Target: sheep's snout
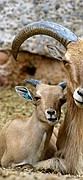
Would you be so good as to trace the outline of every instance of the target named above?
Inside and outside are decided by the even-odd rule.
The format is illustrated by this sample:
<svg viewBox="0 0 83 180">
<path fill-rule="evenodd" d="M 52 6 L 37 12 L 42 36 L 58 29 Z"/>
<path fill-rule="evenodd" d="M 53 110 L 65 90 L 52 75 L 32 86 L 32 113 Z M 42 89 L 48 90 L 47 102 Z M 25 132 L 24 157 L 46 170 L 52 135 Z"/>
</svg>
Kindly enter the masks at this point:
<svg viewBox="0 0 83 180">
<path fill-rule="evenodd" d="M 83 108 L 83 88 L 77 88 L 74 92 L 73 97 L 75 102 L 78 107 Z"/>
</svg>

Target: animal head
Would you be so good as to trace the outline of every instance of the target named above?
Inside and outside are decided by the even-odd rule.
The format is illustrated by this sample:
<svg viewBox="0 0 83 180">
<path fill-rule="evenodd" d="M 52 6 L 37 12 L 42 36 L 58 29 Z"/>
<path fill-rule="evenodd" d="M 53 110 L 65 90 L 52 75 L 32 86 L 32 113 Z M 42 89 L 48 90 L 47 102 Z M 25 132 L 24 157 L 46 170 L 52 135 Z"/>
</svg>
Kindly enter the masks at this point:
<svg viewBox="0 0 83 180">
<path fill-rule="evenodd" d="M 63 82 L 57 85 L 52 85 L 54 86 L 44 84 L 39 81 L 31 79 L 26 79 L 25 82 L 32 84 L 36 89 L 36 93 L 34 94 L 28 89 L 24 86 L 16 86 L 15 89 L 18 95 L 31 102 L 36 105 L 37 117 L 42 121 L 44 121 L 51 125 L 53 125 L 59 120 L 61 113 L 61 108 L 62 104 L 66 102 L 65 94 L 64 90 L 66 86 L 66 84 L 67 83 Z"/>
<path fill-rule="evenodd" d="M 68 81 L 67 85 L 69 90 L 70 93 L 71 91 L 72 97 L 73 97 L 75 102 L 78 107 L 83 108 L 83 40 L 79 38 L 77 42 L 72 42 L 67 45 L 67 49 L 66 52 L 63 52 L 60 50 L 58 48 L 56 52 L 56 48 L 58 47 L 54 47 L 50 45 L 47 46 L 48 50 L 52 57 L 56 56 L 57 51 L 58 51 L 58 55 L 57 59 L 61 60 L 61 62 L 62 60 L 67 71 L 68 77 Z"/>
<path fill-rule="evenodd" d="M 83 107 L 83 40 L 79 38 L 73 33 L 68 29 L 64 27 L 61 25 L 51 22 L 44 21 L 46 22 L 35 22 L 30 24 L 22 29 L 15 38 L 12 45 L 12 52 L 15 59 L 17 58 L 17 53 L 18 55 L 19 48 L 24 41 L 34 35 L 41 34 L 50 36 L 56 39 L 57 40 L 65 47 L 66 51 L 65 53 L 60 50 L 59 51 L 57 47 L 48 47 L 49 52 L 55 59 L 56 55 L 57 50 L 59 53 L 59 54 L 57 58 L 58 59 L 62 61 L 63 61 L 64 65 L 67 70 L 68 76 L 68 80 L 67 85 L 72 98 L 74 99 L 74 101 L 78 107 Z"/>
</svg>

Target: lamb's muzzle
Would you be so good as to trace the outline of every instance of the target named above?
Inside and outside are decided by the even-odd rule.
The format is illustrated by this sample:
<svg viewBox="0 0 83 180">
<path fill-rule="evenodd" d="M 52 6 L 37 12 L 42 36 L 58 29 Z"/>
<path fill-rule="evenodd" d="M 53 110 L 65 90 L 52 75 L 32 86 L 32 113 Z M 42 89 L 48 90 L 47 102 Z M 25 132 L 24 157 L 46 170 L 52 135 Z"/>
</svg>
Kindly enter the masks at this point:
<svg viewBox="0 0 83 180">
<path fill-rule="evenodd" d="M 60 42 L 66 49 L 69 42 L 70 43 L 72 41 L 77 42 L 77 36 L 70 31 L 70 30 L 66 28 L 61 25 L 51 22 L 46 21 L 42 22 L 38 21 L 40 22 L 35 22 L 28 25 L 23 28 L 17 35 L 13 41 L 12 46 L 12 53 L 14 58 L 17 59 L 17 55 L 20 47 L 21 45 L 24 41 L 32 36 L 36 35 L 41 34 L 53 37 L 54 38 Z"/>
<path fill-rule="evenodd" d="M 49 124 L 56 124 L 54 123 L 58 122 L 59 118 L 58 120 L 57 114 L 55 109 L 51 108 L 50 108 L 45 111 L 45 115 L 47 119 Z"/>
</svg>

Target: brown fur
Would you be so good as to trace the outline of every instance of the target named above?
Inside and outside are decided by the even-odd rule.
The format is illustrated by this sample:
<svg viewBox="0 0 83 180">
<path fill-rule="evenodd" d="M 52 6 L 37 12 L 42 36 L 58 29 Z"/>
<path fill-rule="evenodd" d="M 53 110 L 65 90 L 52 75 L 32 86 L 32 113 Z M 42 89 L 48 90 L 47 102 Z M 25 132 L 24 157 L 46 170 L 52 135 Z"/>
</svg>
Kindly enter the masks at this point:
<svg viewBox="0 0 83 180">
<path fill-rule="evenodd" d="M 69 74 L 69 77 L 67 85 L 67 111 L 64 122 L 63 123 L 59 131 L 58 139 L 57 140 L 57 144 L 58 150 L 62 149 L 62 153 L 65 159 L 67 168 L 67 173 L 76 174 L 82 174 L 83 172 L 83 109 L 78 107 L 75 103 L 73 98 L 73 94 L 76 88 L 77 88 L 81 86 L 83 87 L 83 40 L 79 39 L 78 43 L 70 43 L 68 46 L 67 51 L 65 56 L 66 60 L 68 58 L 70 64 L 66 65 L 66 68 Z M 70 58 L 69 56 L 68 54 L 70 54 Z"/>
<path fill-rule="evenodd" d="M 65 55 L 63 58 L 63 62 L 65 59 L 68 63 L 65 64 L 65 69 L 66 67 L 68 75 L 67 88 L 67 111 L 65 117 L 65 119 L 60 128 L 57 140 L 57 144 L 58 151 L 55 155 L 55 158 L 51 159 L 48 160 L 37 164 L 36 167 L 38 169 L 45 169 L 49 168 L 54 169 L 55 173 L 59 171 L 64 174 L 66 173 L 75 174 L 83 174 L 83 106 L 80 105 L 80 107 L 78 106 L 77 105 L 74 100 L 73 95 L 77 88 L 83 88 L 83 40 L 79 38 L 77 43 L 72 42 L 67 46 L 67 50 Z"/>
</svg>

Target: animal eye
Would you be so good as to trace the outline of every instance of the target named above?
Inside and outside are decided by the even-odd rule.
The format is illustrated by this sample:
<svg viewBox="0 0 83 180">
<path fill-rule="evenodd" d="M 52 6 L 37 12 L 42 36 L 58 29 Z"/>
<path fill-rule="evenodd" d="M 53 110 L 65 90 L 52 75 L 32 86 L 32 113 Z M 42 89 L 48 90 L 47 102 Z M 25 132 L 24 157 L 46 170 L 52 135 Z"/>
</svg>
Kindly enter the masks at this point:
<svg viewBox="0 0 83 180">
<path fill-rule="evenodd" d="M 37 101 L 41 99 L 41 98 L 37 96 L 35 97 L 36 101 Z"/>
<path fill-rule="evenodd" d="M 68 61 L 64 60 L 63 59 L 63 63 L 64 65 L 68 64 Z"/>
</svg>

